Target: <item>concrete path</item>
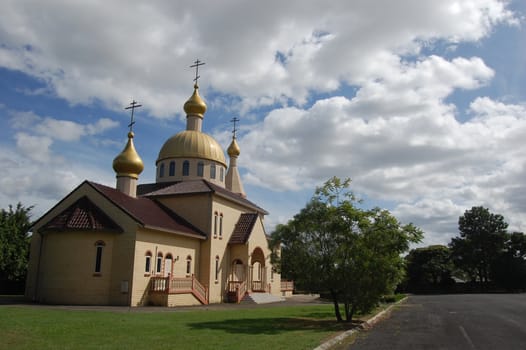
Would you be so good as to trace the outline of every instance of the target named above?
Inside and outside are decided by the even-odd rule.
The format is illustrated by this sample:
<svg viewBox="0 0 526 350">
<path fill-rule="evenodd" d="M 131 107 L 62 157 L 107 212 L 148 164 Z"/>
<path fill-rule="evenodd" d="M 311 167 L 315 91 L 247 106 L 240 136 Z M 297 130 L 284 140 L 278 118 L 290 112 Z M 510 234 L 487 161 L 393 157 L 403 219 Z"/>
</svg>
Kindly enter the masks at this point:
<svg viewBox="0 0 526 350">
<path fill-rule="evenodd" d="M 183 307 L 160 307 L 154 306 L 136 307 L 114 306 L 55 305 L 30 303 L 19 296 L 0 296 L 0 305 L 13 305 L 40 308 L 56 309 L 77 310 L 102 311 L 123 312 L 176 312 L 194 310 L 216 310 L 239 309 L 267 308 L 270 307 L 283 307 L 295 305 L 310 304 L 331 304 L 330 302 L 319 300 L 319 295 L 312 294 L 312 295 L 304 294 L 306 295 L 295 295 L 288 297 L 283 301 L 272 303 L 259 304 L 249 303 L 236 304 L 228 303 L 214 304 Z"/>
</svg>

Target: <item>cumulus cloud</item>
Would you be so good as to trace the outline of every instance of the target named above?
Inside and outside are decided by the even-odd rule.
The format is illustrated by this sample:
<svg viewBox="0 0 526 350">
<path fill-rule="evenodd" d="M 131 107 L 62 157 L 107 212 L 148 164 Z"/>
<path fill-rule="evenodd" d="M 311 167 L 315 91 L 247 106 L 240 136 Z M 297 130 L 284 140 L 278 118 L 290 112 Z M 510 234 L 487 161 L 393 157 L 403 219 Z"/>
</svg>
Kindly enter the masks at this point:
<svg viewBox="0 0 526 350">
<path fill-rule="evenodd" d="M 124 101 L 138 95 L 156 117 L 174 116 L 188 95 L 188 88 L 180 81 L 188 81 L 192 78 L 187 66 L 197 57 L 208 59 L 208 73 L 201 81 L 217 91 L 239 97 L 245 111 L 257 106 L 292 101 L 301 105 L 305 102 L 312 91 L 333 91 L 343 84 L 363 84 L 397 62 L 400 55 L 418 54 L 422 47 L 439 40 L 455 43 L 478 40 L 488 35 L 494 26 L 501 23 L 514 24 L 518 21 L 500 0 L 459 1 L 454 0 L 434 1 L 333 1 L 329 4 L 312 1 L 268 1 L 258 4 L 235 0 L 212 3 L 208 1 L 162 1 L 134 6 L 134 11 L 121 11 L 130 5 L 125 1 L 95 1 L 45 2 L 27 0 L 9 1 L 2 6 L 3 20 L 0 24 L 0 66 L 18 70 L 42 79 L 53 92 L 73 103 L 88 104 L 96 100 L 116 109 Z"/>
<path fill-rule="evenodd" d="M 111 184 L 112 174 L 110 167 L 101 169 L 95 164 L 86 165 L 79 156 L 71 158 L 63 155 L 60 149 L 54 149 L 55 142 L 66 142 L 72 147 L 78 147 L 82 142 L 83 136 L 99 135 L 117 126 L 119 122 L 106 118 L 101 118 L 94 123 L 82 124 L 71 121 L 39 116 L 31 111 L 18 111 L 8 110 L 9 124 L 15 131 L 13 135 L 14 143 L 13 147 L 8 146 L 5 139 L 0 146 L 0 160 L 3 165 L 3 175 L 0 181 L 0 204 L 4 207 L 19 201 L 27 205 L 36 205 L 35 211 L 36 215 L 40 215 L 56 203 L 53 202 L 58 200 L 85 179 Z M 103 144 L 108 141 L 95 139 L 91 141 Z"/>
<path fill-rule="evenodd" d="M 10 111 L 11 118 L 10 121 L 11 126 L 16 129 L 22 129 L 37 134 L 50 140 L 57 140 L 69 142 L 81 140 L 81 136 L 101 134 L 110 129 L 117 127 L 120 124 L 116 121 L 108 118 L 101 118 L 95 123 L 82 124 L 67 120 L 62 120 L 49 117 L 41 117 L 30 111 Z"/>
<path fill-rule="evenodd" d="M 480 57 L 455 55 L 456 48 L 465 43 L 476 43 L 489 36 L 498 25 L 517 25 L 518 17 L 508 9 L 506 2 L 496 0 L 350 1 L 268 1 L 256 3 L 238 0 L 220 1 L 162 1 L 135 5 L 133 11 L 121 11 L 130 5 L 124 1 L 50 1 L 9 1 L 2 5 L 3 20 L 0 24 L 0 67 L 21 71 L 40 80 L 44 86 L 33 92 L 57 96 L 73 104 L 100 103 L 108 108 L 121 109 L 122 101 L 138 97 L 153 117 L 163 118 L 177 115 L 188 96 L 192 73 L 187 67 L 198 57 L 208 62 L 200 82 L 202 90 L 214 96 L 207 104 L 241 113 L 252 125 L 244 125 L 239 137 L 244 182 L 276 191 L 301 191 L 319 184 L 333 175 L 352 178 L 355 189 L 370 198 L 394 203 L 393 212 L 401 218 L 424 226 L 430 243 L 437 243 L 454 232 L 456 218 L 468 207 L 482 204 L 511 217 L 516 228 L 525 218 L 526 197 L 524 153 L 525 107 L 520 104 L 509 104 L 492 97 L 474 98 L 469 107 L 467 121 L 460 121 L 458 108 L 447 99 L 459 91 L 473 91 L 491 83 L 497 73 Z M 12 114 L 11 126 L 15 131 L 16 153 L 32 160 L 51 160 L 53 142 L 78 142 L 85 135 L 98 135 L 118 125 L 106 117 L 90 124 L 39 116 L 29 111 Z M 28 181 L 17 158 L 9 158 L 11 183 L 2 183 L 2 187 L 28 188 L 24 195 L 46 198 L 47 190 L 64 194 L 63 182 Z M 78 173 L 50 171 L 53 179 L 64 177 L 68 186 L 79 179 Z M 218 130 L 222 143 L 228 143 L 229 136 Z M 433 47 L 448 47 L 447 57 Z M 72 160 L 63 159 L 65 170 Z M 260 107 L 269 111 L 259 117 Z M 94 179 L 106 177 L 93 172 Z"/>
</svg>

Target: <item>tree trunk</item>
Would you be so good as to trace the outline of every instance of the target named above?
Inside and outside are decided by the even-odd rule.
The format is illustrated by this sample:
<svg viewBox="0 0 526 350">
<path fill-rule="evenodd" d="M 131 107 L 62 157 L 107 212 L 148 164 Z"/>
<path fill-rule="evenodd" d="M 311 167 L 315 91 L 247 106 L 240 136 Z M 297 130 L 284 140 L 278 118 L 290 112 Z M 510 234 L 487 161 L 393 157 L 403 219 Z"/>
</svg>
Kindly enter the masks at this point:
<svg viewBox="0 0 526 350">
<path fill-rule="evenodd" d="M 354 304 L 352 307 L 351 305 L 347 300 L 345 303 L 345 322 L 352 322 L 352 317 L 354 313 Z"/>
<path fill-rule="evenodd" d="M 341 315 L 339 308 L 339 304 L 337 299 L 337 295 L 334 290 L 331 289 L 330 291 L 333 301 L 335 311 L 335 315 L 338 322 L 342 322 L 343 321 Z"/>
<path fill-rule="evenodd" d="M 350 309 L 350 313 L 349 311 L 346 315 L 346 321 L 350 323 L 352 322 L 352 319 L 354 315 L 356 308 L 355 310 L 355 306 L 353 303 Z"/>
</svg>

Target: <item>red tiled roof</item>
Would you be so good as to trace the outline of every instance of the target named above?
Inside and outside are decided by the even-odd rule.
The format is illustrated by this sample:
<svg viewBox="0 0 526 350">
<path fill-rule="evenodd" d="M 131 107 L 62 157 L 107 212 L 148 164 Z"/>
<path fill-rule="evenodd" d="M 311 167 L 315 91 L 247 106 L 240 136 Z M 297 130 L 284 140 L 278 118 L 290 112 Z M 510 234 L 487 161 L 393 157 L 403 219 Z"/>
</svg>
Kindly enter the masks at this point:
<svg viewBox="0 0 526 350">
<path fill-rule="evenodd" d="M 234 228 L 234 230 L 229 241 L 229 244 L 243 244 L 247 242 L 249 238 L 258 217 L 258 213 L 244 213 L 240 215 L 240 216 Z"/>
<path fill-rule="evenodd" d="M 137 190 L 142 196 L 149 197 L 164 196 L 213 192 L 223 197 L 255 210 L 256 211 L 264 214 L 268 214 L 268 212 L 240 195 L 223 188 L 205 180 L 194 180 L 196 181 L 173 182 L 167 183 L 163 188 L 161 184 L 147 184 L 139 185 Z M 152 189 L 154 190 L 150 192 L 146 191 Z"/>
<path fill-rule="evenodd" d="M 206 237 L 204 233 L 171 210 L 160 203 L 152 199 L 143 197 L 133 198 L 113 188 L 92 182 L 86 182 L 109 200 L 119 207 L 135 220 L 141 224 L 148 227 L 162 229 L 184 234 Z"/>
<path fill-rule="evenodd" d="M 44 231 L 51 230 L 58 230 L 62 231 L 67 230 L 81 230 L 104 231 L 123 232 L 122 228 L 118 225 L 97 206 L 85 196 L 84 196 L 71 205 L 47 223 L 47 224 L 40 229 Z"/>
</svg>

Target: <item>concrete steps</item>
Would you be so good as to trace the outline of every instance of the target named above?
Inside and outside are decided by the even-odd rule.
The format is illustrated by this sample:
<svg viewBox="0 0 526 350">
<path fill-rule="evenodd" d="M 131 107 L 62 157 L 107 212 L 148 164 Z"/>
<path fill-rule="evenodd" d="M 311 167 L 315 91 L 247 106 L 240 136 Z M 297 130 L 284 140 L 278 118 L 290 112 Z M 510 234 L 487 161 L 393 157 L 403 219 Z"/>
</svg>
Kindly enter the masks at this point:
<svg viewBox="0 0 526 350">
<path fill-rule="evenodd" d="M 246 294 L 244 298 L 241 301 L 242 304 L 259 304 L 272 303 L 284 301 L 286 299 L 267 293 L 261 293 L 258 292 L 254 293 Z"/>
</svg>

